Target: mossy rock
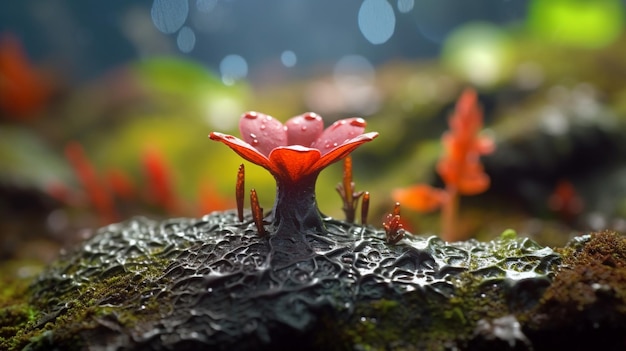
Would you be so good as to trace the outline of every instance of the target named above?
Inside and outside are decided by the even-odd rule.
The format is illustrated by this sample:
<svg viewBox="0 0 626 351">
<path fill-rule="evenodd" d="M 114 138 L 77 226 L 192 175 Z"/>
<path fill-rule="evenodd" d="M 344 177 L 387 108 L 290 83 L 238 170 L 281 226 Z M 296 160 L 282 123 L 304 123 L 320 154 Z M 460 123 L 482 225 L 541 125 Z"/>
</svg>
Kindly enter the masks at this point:
<svg viewBox="0 0 626 351">
<path fill-rule="evenodd" d="M 277 242 L 258 236 L 250 217 L 239 223 L 235 212 L 219 212 L 197 219 L 173 219 L 160 222 L 139 218 L 105 227 L 75 250 L 64 255 L 41 275 L 30 288 L 29 319 L 18 313 L 20 330 L 6 328 L 0 339 L 0 348 L 34 350 L 64 349 L 181 350 L 290 350 L 347 350 L 544 349 L 554 341 L 576 346 L 576 340 L 611 323 L 617 327 L 611 330 L 612 340 L 623 342 L 625 307 L 623 285 L 612 287 L 613 283 L 623 284 L 624 239 L 616 234 L 600 233 L 618 244 L 619 254 L 612 253 L 615 272 L 603 275 L 600 291 L 613 291 L 611 304 L 583 302 L 583 309 L 569 309 L 570 300 L 553 291 L 574 283 L 559 283 L 559 274 L 575 265 L 595 236 L 581 237 L 571 246 L 558 252 L 508 231 L 495 241 L 446 243 L 435 237 L 407 236 L 396 245 L 387 244 L 384 231 L 329 219 L 324 220 L 329 233 L 323 235 L 310 233 L 305 236 L 314 252 L 295 260 L 285 261 L 275 256 Z M 608 309 L 612 312 L 608 320 L 597 318 L 579 328 L 566 321 L 553 321 L 550 314 L 575 320 L 577 312 L 595 315 Z M 5 319 L 11 316 L 6 308 L 1 312 Z M 3 320 L 0 328 L 12 322 Z M 597 294 L 600 301 L 608 294 Z"/>
</svg>

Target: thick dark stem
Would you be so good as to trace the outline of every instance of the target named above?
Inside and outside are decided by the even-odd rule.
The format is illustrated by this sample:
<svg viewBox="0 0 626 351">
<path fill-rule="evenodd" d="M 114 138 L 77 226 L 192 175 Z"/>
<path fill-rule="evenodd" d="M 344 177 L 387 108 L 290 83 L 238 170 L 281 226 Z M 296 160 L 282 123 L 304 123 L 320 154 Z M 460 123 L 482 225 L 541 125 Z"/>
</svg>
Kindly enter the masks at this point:
<svg viewBox="0 0 626 351">
<path fill-rule="evenodd" d="M 326 232 L 317 204 L 315 196 L 315 185 L 318 173 L 300 179 L 294 183 L 277 180 L 277 193 L 271 217 L 271 224 L 273 228 L 270 232 L 270 242 L 275 255 L 274 259 L 280 260 L 282 264 L 288 264 L 302 258 L 309 257 L 313 252 L 306 238 L 305 233 L 322 234 Z"/>
<path fill-rule="evenodd" d="M 299 233 L 313 232 L 319 234 L 325 231 L 321 215 L 317 206 L 315 194 L 315 185 L 318 174 L 313 174 L 295 183 L 277 181 L 277 192 L 272 214 L 272 224 L 274 227 L 274 235 L 284 236 L 293 236 Z"/>
</svg>

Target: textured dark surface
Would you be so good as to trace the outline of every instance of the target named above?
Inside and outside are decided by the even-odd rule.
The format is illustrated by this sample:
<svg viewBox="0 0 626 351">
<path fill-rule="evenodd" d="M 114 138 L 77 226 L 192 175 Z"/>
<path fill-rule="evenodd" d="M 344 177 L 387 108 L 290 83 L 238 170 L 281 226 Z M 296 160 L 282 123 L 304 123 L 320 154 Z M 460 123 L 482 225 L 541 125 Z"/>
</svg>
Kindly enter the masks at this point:
<svg viewBox="0 0 626 351">
<path fill-rule="evenodd" d="M 479 279 L 481 285 L 497 286 L 506 300 L 515 305 L 534 304 L 540 293 L 523 293 L 530 287 L 530 292 L 547 286 L 560 259 L 551 249 L 542 247 L 527 239 L 508 237 L 485 243 L 473 241 L 447 244 L 435 237 L 407 237 L 395 245 L 388 245 L 381 230 L 351 225 L 333 220 L 325 220 L 329 233 L 323 235 L 307 234 L 306 238 L 314 253 L 293 262 L 280 260 L 273 255 L 284 242 L 258 237 L 249 216 L 240 224 L 235 212 L 212 213 L 200 219 L 173 219 L 160 222 L 138 218 L 103 228 L 76 250 L 66 255 L 48 269 L 33 286 L 33 299 L 46 314 L 40 325 L 54 321 L 75 308 L 72 302 L 88 292 L 94 281 L 108 281 L 119 276 L 128 277 L 132 287 L 121 292 L 113 291 L 90 303 L 101 308 L 100 312 L 87 318 L 92 320 L 88 328 L 77 326 L 62 332 L 92 347 L 169 350 L 192 349 L 202 346 L 226 350 L 267 349 L 287 349 L 295 345 L 314 347 L 317 333 L 329 332 L 333 327 L 320 322 L 321 318 L 349 324 L 360 305 L 374 301 L 447 301 L 466 288 L 468 274 Z M 51 332 L 43 347 L 65 343 L 58 330 L 50 326 Z M 419 313 L 421 306 L 408 306 Z"/>
</svg>

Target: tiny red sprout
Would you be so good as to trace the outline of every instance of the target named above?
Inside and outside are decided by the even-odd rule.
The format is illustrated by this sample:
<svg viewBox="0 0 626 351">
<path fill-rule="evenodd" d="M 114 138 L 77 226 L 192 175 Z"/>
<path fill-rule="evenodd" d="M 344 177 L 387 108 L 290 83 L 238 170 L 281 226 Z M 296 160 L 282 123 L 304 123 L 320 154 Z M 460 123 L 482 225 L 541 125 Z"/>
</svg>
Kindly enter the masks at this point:
<svg viewBox="0 0 626 351">
<path fill-rule="evenodd" d="M 251 207 L 253 219 L 257 229 L 258 235 L 262 237 L 266 235 L 266 233 L 263 222 L 263 210 L 260 206 L 257 194 L 255 189 L 251 189 L 250 197 L 251 203 Z"/>
<path fill-rule="evenodd" d="M 153 202 L 157 205 L 162 207 L 169 213 L 180 213 L 180 202 L 177 197 L 173 184 L 173 178 L 171 172 L 171 168 L 167 163 L 163 154 L 160 150 L 151 147 L 146 149 L 142 155 L 144 172 L 148 183 L 149 194 Z"/>
<path fill-rule="evenodd" d="M 361 223 L 363 226 L 367 225 L 367 220 L 369 209 L 370 197 L 370 193 L 366 191 L 363 195 L 361 207 Z"/>
<path fill-rule="evenodd" d="M 395 215 L 400 216 L 400 202 L 395 202 L 393 211 L 393 215 L 395 216 L 397 216 Z"/>
<path fill-rule="evenodd" d="M 387 214 L 383 223 L 383 227 L 385 231 L 386 235 L 387 242 L 391 244 L 395 244 L 401 240 L 404 236 L 405 230 L 400 220 L 400 205 L 397 201 L 394 207 L 393 213 Z"/>
<path fill-rule="evenodd" d="M 85 191 L 91 203 L 95 208 L 103 224 L 108 224 L 114 222 L 118 216 L 114 206 L 113 198 L 98 177 L 95 169 L 87 157 L 83 148 L 78 142 L 70 142 L 65 148 L 65 154 L 71 165 L 77 177 Z"/>
<path fill-rule="evenodd" d="M 557 182 L 553 192 L 548 199 L 548 205 L 549 209 L 557 214 L 561 220 L 572 225 L 578 216 L 580 215 L 584 208 L 584 204 L 582 199 L 576 190 L 573 183 L 571 181 L 563 179 Z"/>
<path fill-rule="evenodd" d="M 107 182 L 113 194 L 123 200 L 127 201 L 131 201 L 135 199 L 137 194 L 136 186 L 128 175 L 123 170 L 119 169 L 112 169 L 108 171 L 106 176 Z"/>
<path fill-rule="evenodd" d="M 243 163 L 239 167 L 237 176 L 236 187 L 236 199 L 238 218 L 240 222 L 243 222 L 244 201 L 245 181 L 245 168 Z"/>
<path fill-rule="evenodd" d="M 363 192 L 355 192 L 354 190 L 355 184 L 352 180 L 352 161 L 350 156 L 347 156 L 344 160 L 344 170 L 343 183 L 339 183 L 336 188 L 336 189 L 343 201 L 343 210 L 346 216 L 346 222 L 353 223 L 355 219 L 356 208 L 360 197 L 363 195 Z"/>
</svg>

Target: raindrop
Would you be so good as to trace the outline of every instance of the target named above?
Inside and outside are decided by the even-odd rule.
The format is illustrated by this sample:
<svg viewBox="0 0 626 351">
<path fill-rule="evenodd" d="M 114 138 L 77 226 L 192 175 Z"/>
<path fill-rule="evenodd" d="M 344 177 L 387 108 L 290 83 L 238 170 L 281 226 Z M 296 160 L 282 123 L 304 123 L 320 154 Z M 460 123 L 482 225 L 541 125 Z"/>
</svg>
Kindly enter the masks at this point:
<svg viewBox="0 0 626 351">
<path fill-rule="evenodd" d="M 260 130 L 265 130 L 266 129 L 266 125 L 264 124 L 263 123 L 260 127 Z"/>
<path fill-rule="evenodd" d="M 414 6 L 414 0 L 398 0 L 397 5 L 398 11 L 402 13 L 406 13 L 412 10 Z"/>
<path fill-rule="evenodd" d="M 314 113 L 308 113 L 303 117 L 307 120 L 317 120 L 321 118 L 320 116 Z"/>
<path fill-rule="evenodd" d="M 222 80 L 224 84 L 228 85 L 232 85 L 238 80 L 246 77 L 248 73 L 248 65 L 245 59 L 238 55 L 229 55 L 224 57 L 220 63 L 220 71 L 222 76 Z"/>
<path fill-rule="evenodd" d="M 246 113 L 245 116 L 246 119 L 256 119 L 258 116 L 259 115 L 255 112 L 248 112 L 250 113 Z"/>
<path fill-rule="evenodd" d="M 365 120 L 361 118 L 357 118 L 357 119 L 352 120 L 350 124 L 351 126 L 362 127 L 366 127 L 366 122 Z"/>
<path fill-rule="evenodd" d="M 394 33 L 396 20 L 395 15 L 391 6 L 386 0 L 365 0 L 361 5 L 358 15 L 358 25 L 361 32 L 368 41 L 373 44 L 384 44 Z"/>
<path fill-rule="evenodd" d="M 258 137 L 253 133 L 251 133 L 249 134 L 250 138 L 255 139 Z"/>
<path fill-rule="evenodd" d="M 258 139 L 253 139 L 251 144 L 254 146 L 258 146 L 259 144 L 259 143 Z"/>
<path fill-rule="evenodd" d="M 196 37 L 194 32 L 189 26 L 184 26 L 179 30 L 177 38 L 177 45 L 180 51 L 184 53 L 189 53 L 194 49 L 196 41 Z"/>
<path fill-rule="evenodd" d="M 307 130 L 307 126 L 306 125 L 302 125 L 304 126 L 301 126 L 301 131 L 303 131 L 303 132 Z"/>
<path fill-rule="evenodd" d="M 281 61 L 284 66 L 289 67 L 294 67 L 297 62 L 297 58 L 294 52 L 290 50 L 285 50 L 281 55 Z"/>
<path fill-rule="evenodd" d="M 170 34 L 179 30 L 185 22 L 189 13 L 189 7 L 188 0 L 154 0 L 151 10 L 151 16 L 153 23 L 158 30 L 166 34 Z"/>
</svg>

